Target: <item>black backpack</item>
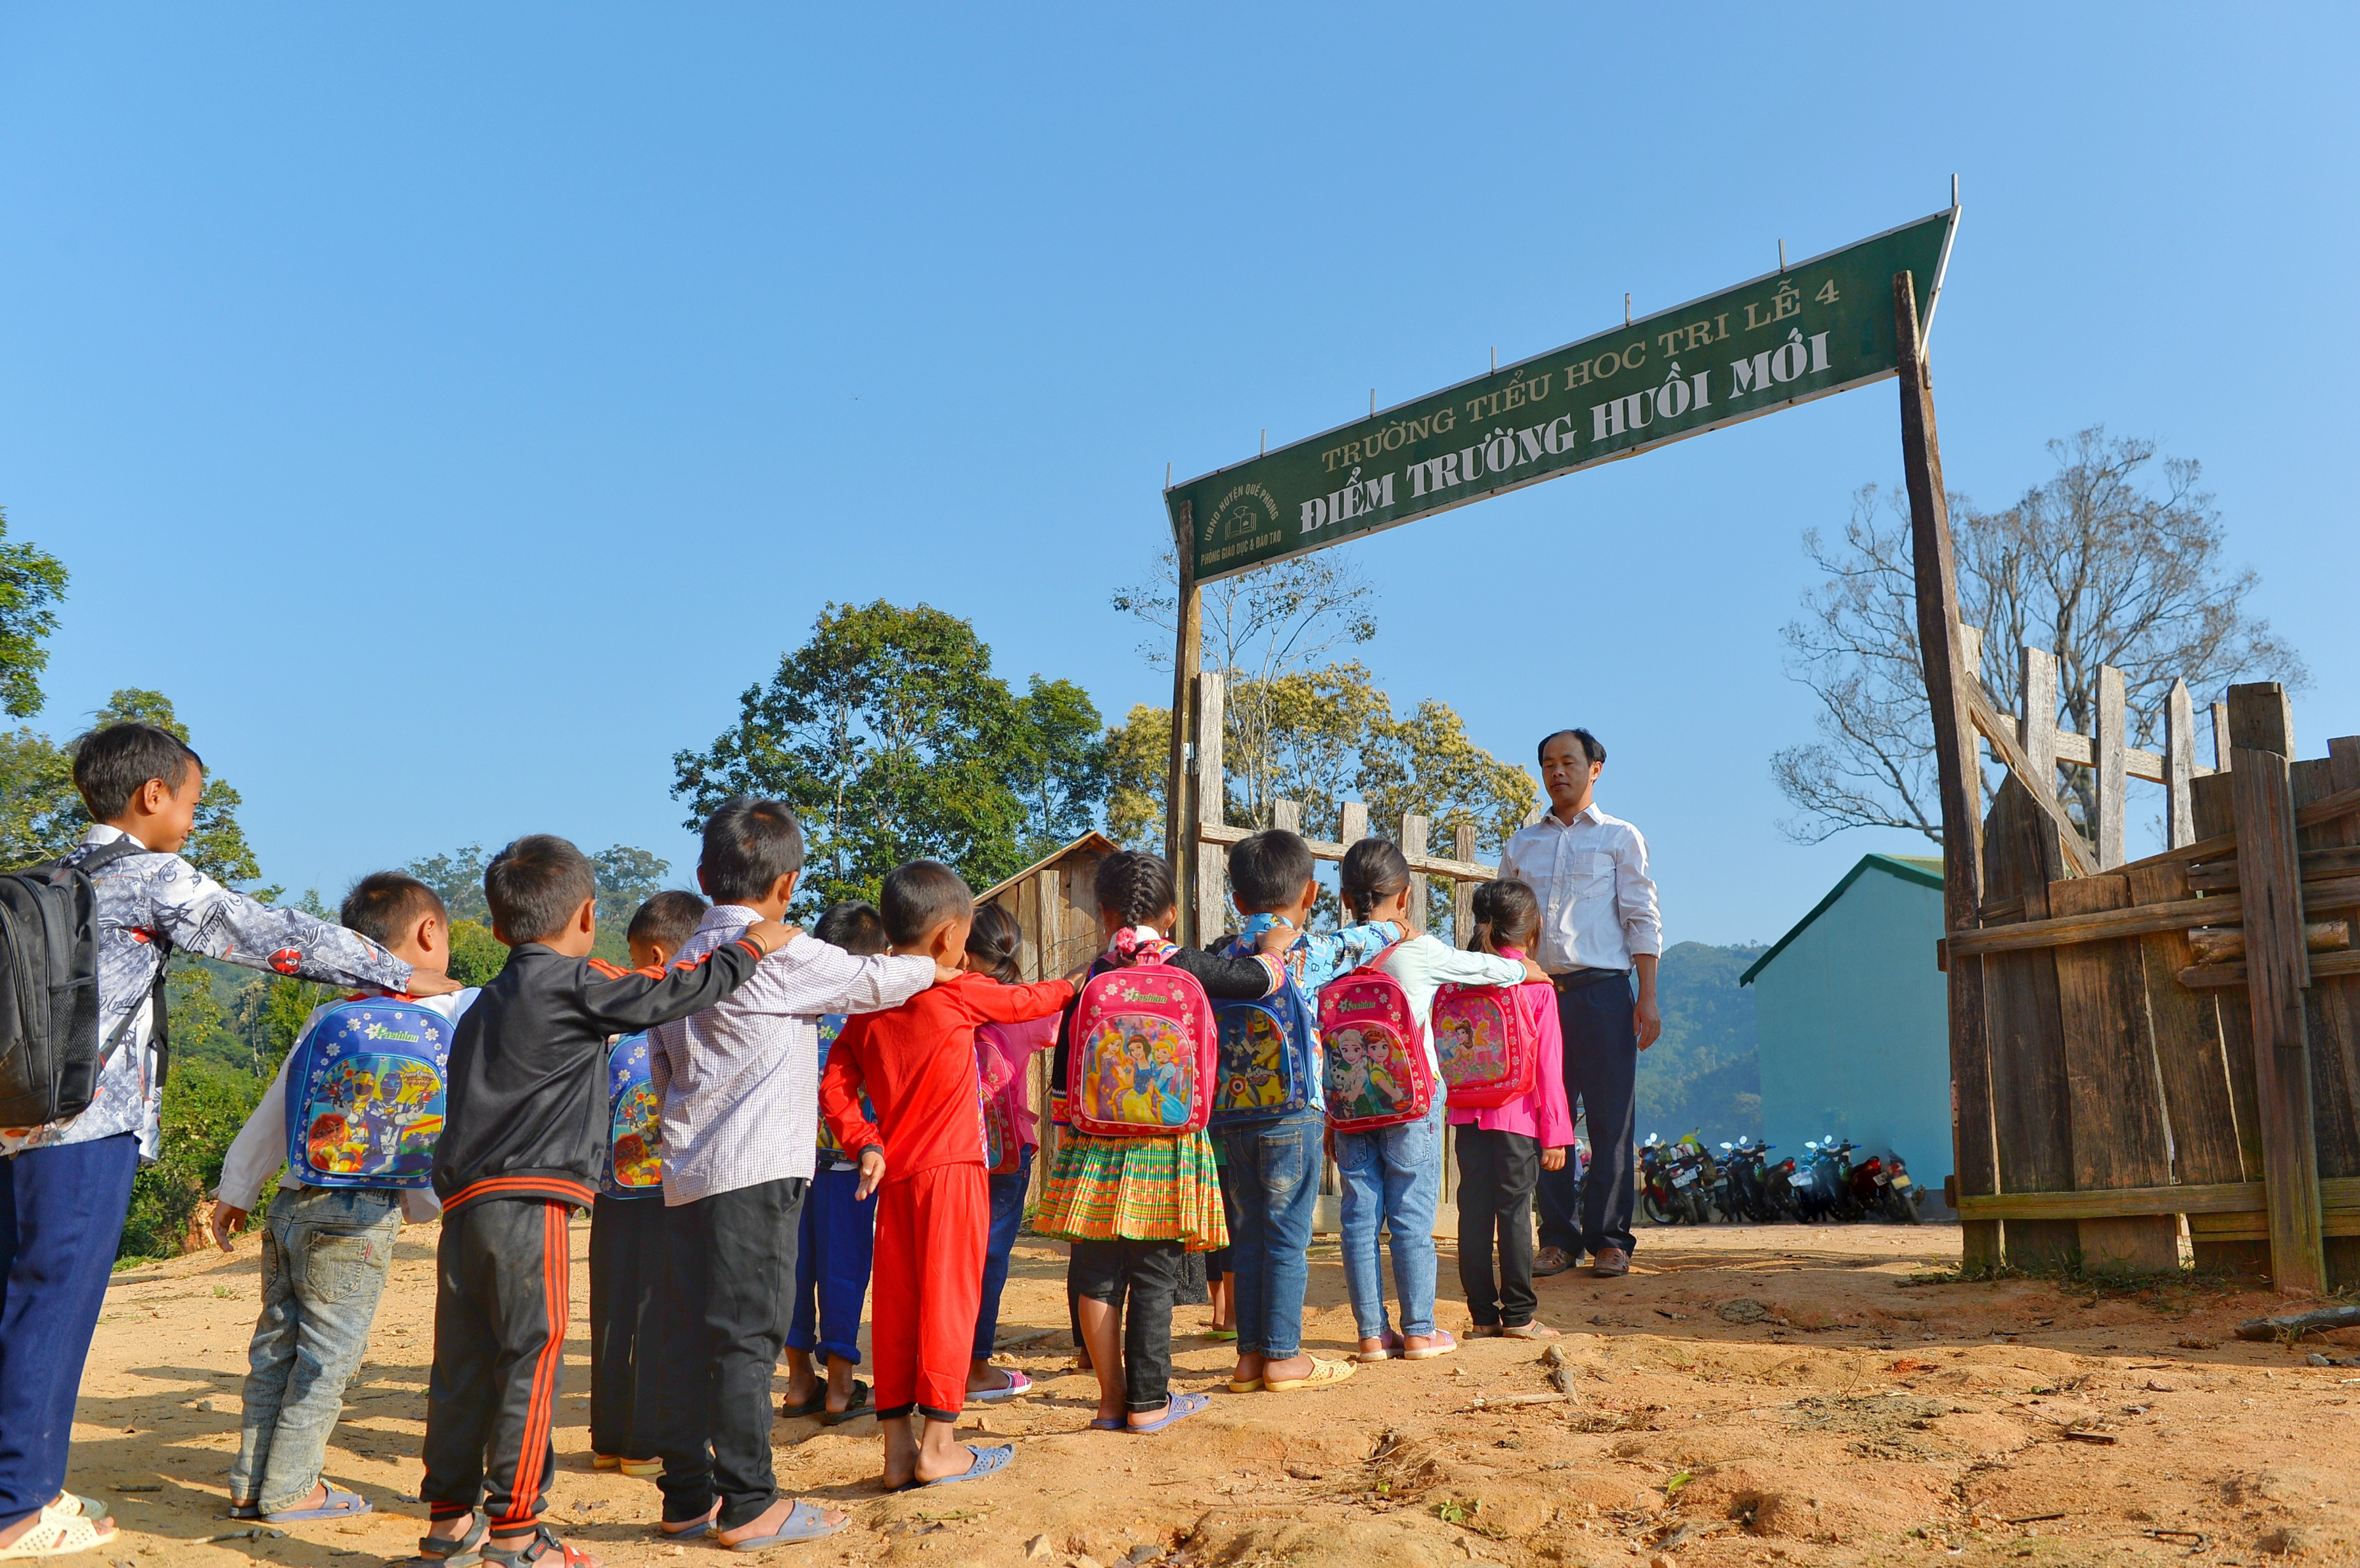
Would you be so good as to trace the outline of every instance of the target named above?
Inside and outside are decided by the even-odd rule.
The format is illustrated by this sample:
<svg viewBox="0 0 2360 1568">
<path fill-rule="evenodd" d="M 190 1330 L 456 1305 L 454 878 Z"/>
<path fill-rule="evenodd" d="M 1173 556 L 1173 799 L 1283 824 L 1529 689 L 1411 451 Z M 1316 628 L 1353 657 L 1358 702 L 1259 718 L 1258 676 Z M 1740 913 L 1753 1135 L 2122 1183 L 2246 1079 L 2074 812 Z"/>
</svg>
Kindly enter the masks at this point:
<svg viewBox="0 0 2360 1568">
<path fill-rule="evenodd" d="M 92 872 L 142 849 L 130 838 L 120 838 L 93 850 L 74 866 L 53 862 L 0 875 L 0 1127 L 32 1127 L 74 1116 L 90 1105 L 104 1070 L 137 1013 L 132 1011 L 104 1042 L 100 1040 L 95 900 Z M 158 942 L 159 960 L 152 998 L 159 1065 L 163 1048 L 162 989 L 168 946 Z"/>
</svg>

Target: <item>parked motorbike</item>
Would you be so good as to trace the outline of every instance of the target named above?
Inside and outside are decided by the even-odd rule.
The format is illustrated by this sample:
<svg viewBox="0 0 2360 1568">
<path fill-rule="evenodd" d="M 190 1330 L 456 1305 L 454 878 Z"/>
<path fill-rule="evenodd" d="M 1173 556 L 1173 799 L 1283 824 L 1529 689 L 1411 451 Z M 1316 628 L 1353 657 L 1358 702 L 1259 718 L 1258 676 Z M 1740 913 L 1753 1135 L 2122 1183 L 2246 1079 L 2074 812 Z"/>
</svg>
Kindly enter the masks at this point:
<svg viewBox="0 0 2360 1568">
<path fill-rule="evenodd" d="M 1655 1225 L 1666 1225 L 1676 1223 L 1676 1202 L 1671 1189 L 1668 1168 L 1669 1159 L 1658 1135 L 1651 1134 L 1638 1148 L 1638 1206 L 1646 1219 Z"/>
<path fill-rule="evenodd" d="M 1886 1217 L 1896 1223 L 1914 1225 L 1918 1223 L 1923 1193 L 1908 1174 L 1903 1159 L 1896 1153 L 1892 1156 L 1886 1170 L 1887 1181 L 1883 1191 L 1883 1208 Z"/>
</svg>

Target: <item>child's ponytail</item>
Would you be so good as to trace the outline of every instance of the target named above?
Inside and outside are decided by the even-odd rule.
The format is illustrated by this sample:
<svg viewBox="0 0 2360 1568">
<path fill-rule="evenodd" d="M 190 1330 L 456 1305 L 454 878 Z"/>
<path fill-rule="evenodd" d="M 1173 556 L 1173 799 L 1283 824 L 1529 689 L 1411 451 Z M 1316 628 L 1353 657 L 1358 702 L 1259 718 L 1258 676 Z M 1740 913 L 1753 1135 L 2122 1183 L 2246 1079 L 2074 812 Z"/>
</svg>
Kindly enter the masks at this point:
<svg viewBox="0 0 2360 1568">
<path fill-rule="evenodd" d="M 1019 983 L 1022 975 L 1018 959 L 1022 939 L 1021 927 L 1016 918 L 997 904 L 987 903 L 977 906 L 966 945 L 970 968 L 1009 985 Z"/>
<path fill-rule="evenodd" d="M 1348 849 L 1339 866 L 1339 888 L 1341 898 L 1351 910 L 1356 920 L 1367 921 L 1371 910 L 1398 896 L 1409 886 L 1410 871 L 1401 849 L 1390 840 L 1365 837 Z"/>
<path fill-rule="evenodd" d="M 1505 947 L 1529 952 L 1539 927 L 1539 904 L 1533 887 L 1518 878 L 1500 878 L 1479 885 L 1472 897 L 1473 931 L 1467 944 L 1470 950 L 1497 955 Z"/>
<path fill-rule="evenodd" d="M 1120 851 L 1100 861 L 1093 885 L 1099 909 L 1125 927 L 1152 924 L 1177 907 L 1172 870 L 1161 857 L 1137 851 Z"/>
</svg>

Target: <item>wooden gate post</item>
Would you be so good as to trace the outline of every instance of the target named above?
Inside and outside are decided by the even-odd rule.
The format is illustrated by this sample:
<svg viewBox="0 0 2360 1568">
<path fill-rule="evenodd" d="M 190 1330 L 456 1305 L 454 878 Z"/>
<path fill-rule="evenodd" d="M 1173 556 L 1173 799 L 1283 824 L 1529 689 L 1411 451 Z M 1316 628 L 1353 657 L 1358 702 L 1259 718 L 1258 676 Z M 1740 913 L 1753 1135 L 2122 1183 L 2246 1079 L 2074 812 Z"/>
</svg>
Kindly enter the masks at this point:
<svg viewBox="0 0 2360 1568">
<path fill-rule="evenodd" d="M 1193 785 L 1196 771 L 1189 740 L 1194 732 L 1192 710 L 1195 682 L 1201 659 L 1202 596 L 1195 576 L 1193 502 L 1182 500 L 1174 526 L 1176 573 L 1175 678 L 1167 783 L 1165 853 L 1179 899 L 1174 938 L 1185 944 L 1194 942 L 1192 900 L 1188 895 L 1194 884 L 1196 809 Z"/>
<path fill-rule="evenodd" d="M 2313 1122 L 2312 1081 L 2302 991 L 2311 983 L 2300 892 L 2300 867 L 2290 778 L 2293 746 L 2290 707 L 2282 684 L 2261 682 L 2230 687 L 2229 726 L 2234 759 L 2231 778 L 2256 1089 L 2263 1151 L 2273 1287 L 2281 1293 L 2316 1293 L 2326 1289 L 2322 1207 Z"/>
<path fill-rule="evenodd" d="M 1904 471 L 1910 505 L 1918 638 L 1932 717 L 1943 827 L 1945 930 L 1972 930 L 1981 920 L 1982 864 L 1978 791 L 1980 761 L 1964 675 L 1954 560 L 1930 385 L 1910 272 L 1896 273 L 1893 282 Z M 1996 1164 L 1981 962 L 1970 960 L 1948 964 L 1955 1174 L 1958 1192 L 1979 1195 L 1996 1192 Z M 1962 1265 L 1972 1270 L 1995 1268 L 2001 1260 L 2000 1221 L 1962 1223 Z"/>
<path fill-rule="evenodd" d="M 1228 923 L 1227 845 L 1206 841 L 1200 829 L 1225 825 L 1226 787 L 1224 743 L 1225 684 L 1222 673 L 1207 671 L 1196 677 L 1197 694 L 1195 716 L 1196 745 L 1193 793 L 1196 805 L 1189 833 L 1196 866 L 1192 891 L 1190 884 L 1177 884 L 1176 890 L 1184 907 L 1193 901 L 1195 918 L 1188 941 L 1198 945 L 1209 943 L 1225 931 Z"/>
</svg>

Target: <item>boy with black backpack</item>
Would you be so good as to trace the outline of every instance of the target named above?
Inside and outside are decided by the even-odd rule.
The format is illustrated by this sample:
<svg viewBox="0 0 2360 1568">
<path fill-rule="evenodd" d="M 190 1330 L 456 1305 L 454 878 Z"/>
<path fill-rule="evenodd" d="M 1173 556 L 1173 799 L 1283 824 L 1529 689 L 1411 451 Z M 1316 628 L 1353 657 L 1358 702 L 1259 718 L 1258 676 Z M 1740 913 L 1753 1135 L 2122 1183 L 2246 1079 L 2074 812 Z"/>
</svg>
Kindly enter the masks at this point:
<svg viewBox="0 0 2360 1568">
<path fill-rule="evenodd" d="M 79 1380 L 106 1288 L 137 1166 L 160 1153 L 159 1109 L 169 1049 L 161 979 L 174 947 L 255 968 L 332 984 L 438 996 L 460 989 L 444 975 L 423 974 L 363 935 L 294 910 L 271 908 L 218 884 L 181 858 L 203 788 L 202 761 L 182 740 L 158 726 L 124 722 L 83 736 L 74 746 L 73 781 L 95 826 L 59 865 L 0 878 L 0 912 L 14 956 L 5 975 L 11 1006 L 0 1018 L 0 1547 L 54 1555 L 90 1548 L 115 1534 L 104 1510 L 61 1491 Z M 47 986 L 28 960 L 37 954 L 49 970 L 84 979 L 86 1003 Z"/>
<path fill-rule="evenodd" d="M 477 994 L 473 988 L 421 1000 L 375 990 L 315 1007 L 225 1158 L 210 1229 L 225 1253 L 272 1171 L 287 1166 L 265 1220 L 262 1300 L 242 1394 L 241 1443 L 230 1475 L 231 1517 L 281 1524 L 344 1518 L 371 1511 L 359 1494 L 329 1486 L 321 1476 L 327 1443 L 342 1413 L 344 1391 L 365 1352 L 403 1217 L 421 1224 L 441 1214 L 430 1183 L 434 1144 L 445 1113 L 444 1076 L 453 1024 Z M 444 974 L 449 959 L 447 907 L 430 887 L 399 872 L 366 876 L 343 901 L 341 921 L 413 965 L 414 974 Z"/>
</svg>

